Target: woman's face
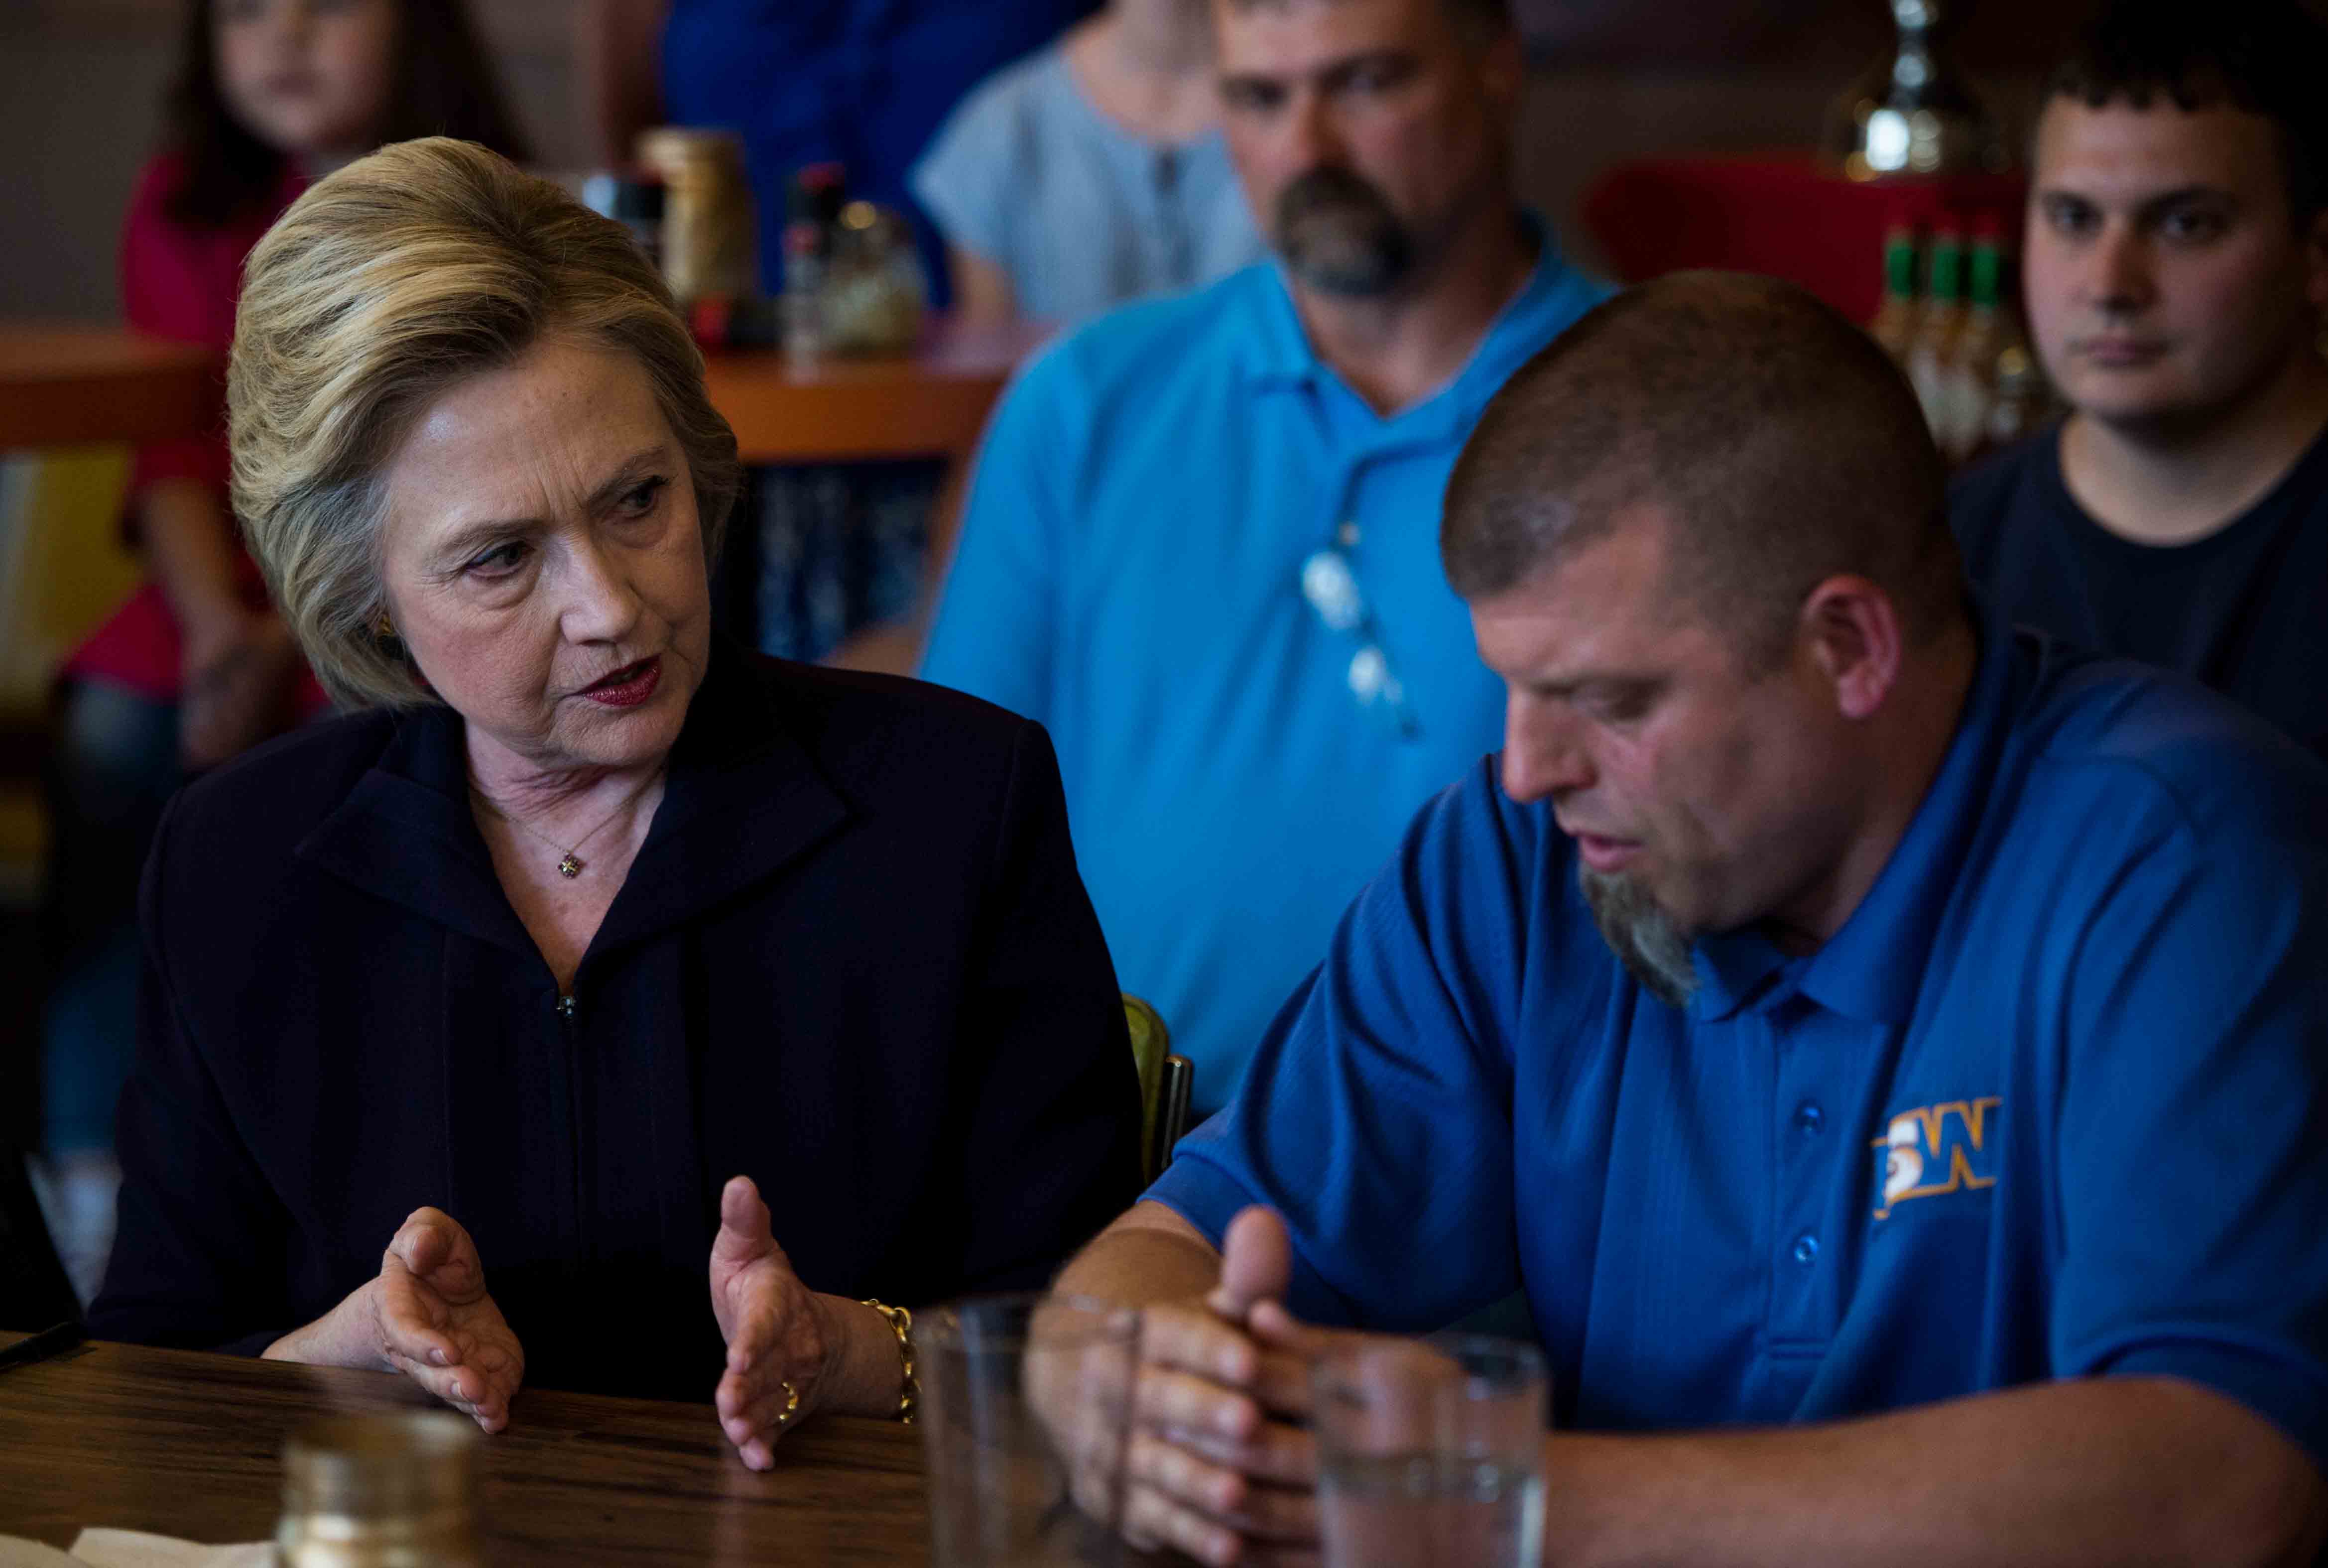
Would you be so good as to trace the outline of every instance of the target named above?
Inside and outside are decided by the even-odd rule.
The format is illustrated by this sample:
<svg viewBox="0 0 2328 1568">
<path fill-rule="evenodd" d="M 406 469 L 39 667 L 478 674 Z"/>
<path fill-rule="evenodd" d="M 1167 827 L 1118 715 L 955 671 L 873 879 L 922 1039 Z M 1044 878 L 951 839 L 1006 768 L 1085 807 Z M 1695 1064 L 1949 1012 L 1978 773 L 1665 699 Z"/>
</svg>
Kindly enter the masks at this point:
<svg viewBox="0 0 2328 1568">
<path fill-rule="evenodd" d="M 381 549 L 385 584 L 397 634 L 431 688 L 469 723 L 472 745 L 498 746 L 534 770 L 632 766 L 658 763 L 677 737 L 709 658 L 709 604 L 704 549 L 690 470 L 642 368 L 625 354 L 549 339 L 507 367 L 459 382 L 427 409 L 388 467 Z"/>
<path fill-rule="evenodd" d="M 258 139 L 292 157 L 333 162 L 361 155 L 376 142 L 386 121 L 397 21 L 394 0 L 216 0 L 211 25 L 220 92 L 235 118 Z"/>
</svg>

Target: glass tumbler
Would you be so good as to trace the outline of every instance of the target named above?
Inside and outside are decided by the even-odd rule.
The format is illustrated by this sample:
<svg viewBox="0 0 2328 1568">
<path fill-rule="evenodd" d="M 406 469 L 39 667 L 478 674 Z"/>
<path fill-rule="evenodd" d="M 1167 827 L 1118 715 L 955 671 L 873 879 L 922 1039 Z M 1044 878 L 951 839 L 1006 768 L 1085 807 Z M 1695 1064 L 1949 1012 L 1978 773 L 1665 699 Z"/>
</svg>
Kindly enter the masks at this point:
<svg viewBox="0 0 2328 1568">
<path fill-rule="evenodd" d="M 1350 1335 L 1312 1358 L 1310 1368 L 1320 1471 L 1319 1499 L 1325 1562 L 1331 1568 L 1537 1568 L 1543 1545 L 1548 1380 L 1541 1351 L 1522 1342 L 1450 1333 L 1424 1339 Z"/>
<path fill-rule="evenodd" d="M 917 1316 L 915 1336 L 922 1385 L 921 1424 L 928 1462 L 933 1568 L 1110 1568 L 1133 1560 L 1119 1534 L 1140 1321 L 1135 1309 L 1084 1300 L 1024 1294 L 972 1299 Z"/>
</svg>

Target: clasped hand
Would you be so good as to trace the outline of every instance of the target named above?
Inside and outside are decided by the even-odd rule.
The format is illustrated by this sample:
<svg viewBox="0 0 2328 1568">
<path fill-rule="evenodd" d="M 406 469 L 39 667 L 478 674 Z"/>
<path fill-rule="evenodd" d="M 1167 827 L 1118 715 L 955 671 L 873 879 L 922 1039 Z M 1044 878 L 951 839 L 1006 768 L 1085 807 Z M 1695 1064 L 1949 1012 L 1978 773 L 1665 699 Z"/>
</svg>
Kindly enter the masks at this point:
<svg viewBox="0 0 2328 1568">
<path fill-rule="evenodd" d="M 422 1207 L 407 1217 L 383 1253 L 380 1272 L 324 1317 L 275 1342 L 264 1354 L 269 1358 L 397 1371 L 493 1433 L 505 1427 L 526 1366 L 522 1346 L 486 1289 L 484 1271 L 473 1238 L 456 1220 L 437 1208 Z M 842 1341 L 823 1299 L 806 1290 L 772 1235 L 769 1212 L 749 1178 L 737 1176 L 722 1191 L 720 1227 L 708 1261 L 711 1305 L 728 1347 L 727 1363 L 713 1396 L 723 1431 L 748 1467 L 769 1469 L 775 1438 L 816 1406 Z"/>
<path fill-rule="evenodd" d="M 1065 1451 L 1076 1456 L 1075 1493 L 1087 1511 L 1120 1496 L 1122 1534 L 1137 1548 L 1170 1546 L 1210 1564 L 1308 1564 L 1319 1562 L 1318 1456 L 1310 1429 L 1309 1359 L 1336 1334 L 1298 1323 L 1281 1305 L 1291 1277 L 1291 1246 L 1281 1220 L 1265 1209 L 1249 1208 L 1236 1217 L 1224 1237 L 1220 1282 L 1202 1300 L 1157 1305 L 1143 1310 L 1137 1379 L 1120 1477 L 1094 1469 L 1093 1457 L 1113 1451 L 1095 1428 L 1116 1413 L 1090 1394 L 1105 1381 L 1085 1377 L 1037 1378 L 1030 1393 Z"/>
</svg>

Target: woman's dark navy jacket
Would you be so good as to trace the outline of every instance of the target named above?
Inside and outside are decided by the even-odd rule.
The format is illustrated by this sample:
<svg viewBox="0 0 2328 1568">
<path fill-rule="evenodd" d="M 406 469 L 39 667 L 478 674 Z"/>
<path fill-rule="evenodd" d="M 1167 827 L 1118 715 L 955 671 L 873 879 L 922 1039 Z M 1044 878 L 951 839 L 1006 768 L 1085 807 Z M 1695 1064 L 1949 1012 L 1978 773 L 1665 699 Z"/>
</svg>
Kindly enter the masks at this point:
<svg viewBox="0 0 2328 1568">
<path fill-rule="evenodd" d="M 142 891 L 146 962 L 137 1061 L 118 1116 L 124 1180 L 116 1253 L 89 1324 L 104 1338 L 255 1353 L 364 1283 L 410 1210 L 435 1204 L 472 1232 L 491 1291 L 528 1351 L 527 1385 L 708 1400 L 723 1364 L 706 1277 L 722 1183 L 752 1176 L 773 1210 L 775 1236 L 810 1289 L 916 1306 L 965 1293 L 1037 1285 L 1137 1194 L 1139 1094 L 1113 972 L 1073 859 L 1056 759 L 1041 728 L 982 702 L 920 683 L 765 661 L 721 645 L 687 717 L 651 832 L 578 969 L 570 1008 L 498 884 L 469 805 L 460 720 L 445 708 L 340 718 L 263 748 L 183 791 L 162 822 Z"/>
</svg>

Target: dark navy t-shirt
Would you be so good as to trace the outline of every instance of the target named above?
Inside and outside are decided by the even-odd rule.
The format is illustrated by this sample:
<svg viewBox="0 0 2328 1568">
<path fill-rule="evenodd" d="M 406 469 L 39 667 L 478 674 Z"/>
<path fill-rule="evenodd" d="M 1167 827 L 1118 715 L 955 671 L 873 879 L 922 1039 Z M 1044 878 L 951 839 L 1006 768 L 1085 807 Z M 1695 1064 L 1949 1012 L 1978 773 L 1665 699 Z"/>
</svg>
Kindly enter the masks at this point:
<svg viewBox="0 0 2328 1568">
<path fill-rule="evenodd" d="M 2319 437 L 2270 493 L 2228 526 L 2192 544 L 2160 546 L 2131 542 L 2100 526 L 2073 498 L 2061 477 L 2058 426 L 1998 455 L 1959 478 L 1950 492 L 1950 517 L 1974 583 L 2014 622 L 2042 630 L 2074 645 L 2176 670 L 2232 697 L 2317 752 L 2328 756 L 2328 433 Z"/>
</svg>

